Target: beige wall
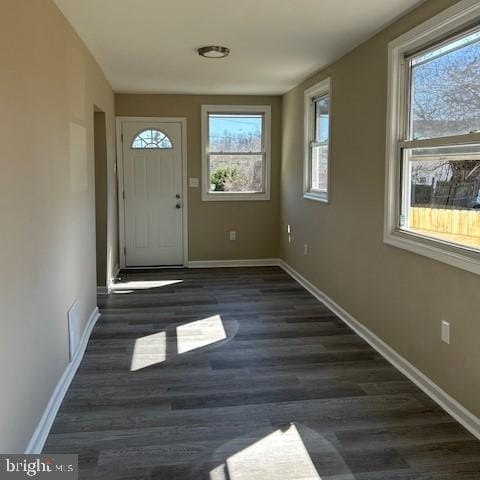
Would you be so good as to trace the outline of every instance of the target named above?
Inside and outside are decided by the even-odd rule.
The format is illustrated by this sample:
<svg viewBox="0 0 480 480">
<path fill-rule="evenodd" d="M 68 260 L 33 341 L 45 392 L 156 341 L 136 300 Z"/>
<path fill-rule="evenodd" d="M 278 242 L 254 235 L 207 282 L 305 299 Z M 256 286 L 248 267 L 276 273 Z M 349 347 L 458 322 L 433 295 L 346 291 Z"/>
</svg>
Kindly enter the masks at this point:
<svg viewBox="0 0 480 480">
<path fill-rule="evenodd" d="M 208 96 L 186 95 L 144 95 L 116 94 L 116 114 L 120 116 L 145 116 L 186 117 L 187 125 L 188 177 L 196 177 L 201 179 L 201 104 L 259 104 L 272 106 L 272 164 L 271 201 L 217 202 L 201 202 L 201 188 L 189 188 L 188 214 L 189 236 L 189 259 L 193 260 L 270 258 L 278 256 L 279 250 L 278 232 L 279 210 L 280 140 L 281 118 L 281 97 L 245 96 Z M 237 241 L 230 241 L 228 235 L 229 230 L 237 230 Z"/>
<path fill-rule="evenodd" d="M 285 95 L 283 99 L 283 122 L 281 199 L 282 221 L 280 234 L 282 242 L 282 256 L 286 261 L 475 414 L 480 416 L 480 323 L 478 314 L 480 277 L 383 243 L 387 77 L 387 43 L 391 40 L 455 2 L 447 0 L 430 0 L 413 12 Z M 328 76 L 332 77 L 331 203 L 327 205 L 302 199 L 303 115 L 303 90 Z M 450 347 L 440 341 L 440 323 L 443 318 L 452 323 L 452 341 Z M 287 244 L 286 223 L 293 226 L 294 244 Z M 303 245 L 306 241 L 309 245 L 309 256 L 303 256 Z"/>
<path fill-rule="evenodd" d="M 2 381 L 0 400 L 0 452 L 21 452 L 25 449 L 53 391 L 68 362 L 67 309 L 78 298 L 82 327 L 96 306 L 93 114 L 94 103 L 106 112 L 108 142 L 109 182 L 114 186 L 113 168 L 114 154 L 114 100 L 111 87 L 90 55 L 51 0 L 2 0 L 2 14 L 0 18 L 0 55 L 1 59 L 0 92 L 1 118 L 0 143 L 2 147 L 0 185 L 1 234 L 0 241 L 0 377 Z M 115 212 L 109 214 L 109 235 L 116 231 Z M 110 241 L 110 264 L 114 263 L 116 245 Z M 113 190 L 109 202 L 116 197 Z"/>
</svg>

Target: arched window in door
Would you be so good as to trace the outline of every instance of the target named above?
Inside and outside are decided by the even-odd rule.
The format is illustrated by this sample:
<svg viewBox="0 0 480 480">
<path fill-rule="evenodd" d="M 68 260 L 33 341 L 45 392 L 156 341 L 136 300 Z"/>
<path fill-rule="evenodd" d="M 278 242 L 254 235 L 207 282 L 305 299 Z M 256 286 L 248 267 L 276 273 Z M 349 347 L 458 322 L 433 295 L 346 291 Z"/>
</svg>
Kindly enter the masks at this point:
<svg viewBox="0 0 480 480">
<path fill-rule="evenodd" d="M 164 133 L 158 130 L 154 129 L 145 129 L 138 133 L 133 140 L 131 148 L 134 149 L 172 149 L 173 147 L 172 143 L 169 137 Z"/>
</svg>

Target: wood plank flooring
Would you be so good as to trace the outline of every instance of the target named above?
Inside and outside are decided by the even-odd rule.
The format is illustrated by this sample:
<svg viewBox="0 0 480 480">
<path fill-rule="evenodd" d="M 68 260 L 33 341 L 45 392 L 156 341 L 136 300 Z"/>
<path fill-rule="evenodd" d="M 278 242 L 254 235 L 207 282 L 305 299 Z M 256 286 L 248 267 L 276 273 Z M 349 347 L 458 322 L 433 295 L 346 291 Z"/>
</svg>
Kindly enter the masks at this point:
<svg viewBox="0 0 480 480">
<path fill-rule="evenodd" d="M 256 268 L 200 269 L 124 273 L 111 296 L 98 298 L 102 314 L 92 334 L 84 358 L 58 414 L 44 449 L 48 453 L 79 453 L 81 479 L 143 480 L 320 480 L 480 480 L 480 442 L 459 425 L 280 268 Z"/>
</svg>

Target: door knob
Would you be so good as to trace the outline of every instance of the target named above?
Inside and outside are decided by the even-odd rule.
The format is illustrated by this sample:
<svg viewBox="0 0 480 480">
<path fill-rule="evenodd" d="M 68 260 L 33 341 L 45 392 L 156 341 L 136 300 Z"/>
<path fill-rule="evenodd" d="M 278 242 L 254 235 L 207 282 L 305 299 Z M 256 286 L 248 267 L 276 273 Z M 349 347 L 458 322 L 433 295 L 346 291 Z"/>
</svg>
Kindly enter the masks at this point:
<svg viewBox="0 0 480 480">
<path fill-rule="evenodd" d="M 181 204 L 179 203 L 178 203 L 174 206 L 178 209 L 180 209 L 181 208 Z"/>
<path fill-rule="evenodd" d="M 181 197 L 181 195 L 177 193 L 175 197 L 178 199 L 182 198 Z"/>
</svg>

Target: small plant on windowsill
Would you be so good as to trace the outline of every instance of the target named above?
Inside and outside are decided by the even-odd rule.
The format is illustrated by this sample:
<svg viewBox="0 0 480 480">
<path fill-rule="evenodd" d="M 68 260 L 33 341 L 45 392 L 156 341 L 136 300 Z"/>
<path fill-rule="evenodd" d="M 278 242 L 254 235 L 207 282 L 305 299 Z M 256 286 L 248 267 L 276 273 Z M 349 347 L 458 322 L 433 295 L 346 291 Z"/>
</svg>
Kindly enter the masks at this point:
<svg viewBox="0 0 480 480">
<path fill-rule="evenodd" d="M 210 177 L 211 191 L 221 192 L 225 190 L 225 186 L 234 182 L 241 177 L 241 175 L 237 167 L 224 166 L 222 165 L 215 168 L 215 170 L 211 173 Z"/>
</svg>

